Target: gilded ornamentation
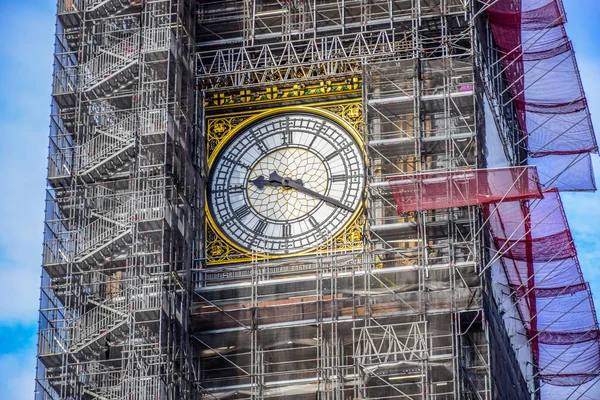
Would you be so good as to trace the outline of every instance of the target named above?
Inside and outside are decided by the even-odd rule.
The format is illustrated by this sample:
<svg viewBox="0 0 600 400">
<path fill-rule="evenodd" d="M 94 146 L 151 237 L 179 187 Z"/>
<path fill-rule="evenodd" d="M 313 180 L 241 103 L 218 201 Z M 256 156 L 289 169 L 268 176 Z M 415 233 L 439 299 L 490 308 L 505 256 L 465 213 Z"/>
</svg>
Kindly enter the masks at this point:
<svg viewBox="0 0 600 400">
<path fill-rule="evenodd" d="M 315 98 L 322 98 L 326 96 L 338 95 L 343 93 L 344 95 L 361 94 L 362 90 L 362 83 L 358 77 L 354 77 L 339 81 L 322 81 L 317 84 L 306 85 L 302 83 L 297 83 L 290 87 L 284 88 L 276 86 L 269 86 L 262 90 L 253 91 L 248 89 L 242 90 L 237 93 L 227 93 L 221 92 L 213 94 L 211 99 L 207 102 L 206 107 L 207 110 L 218 108 L 229 108 L 233 106 L 242 106 L 251 103 L 265 103 L 281 101 L 287 101 L 300 98 L 304 99 Z"/>
<path fill-rule="evenodd" d="M 222 118 L 220 117 L 207 119 L 207 151 L 209 157 L 217 146 L 230 131 L 230 130 L 245 120 L 248 116 L 244 117 L 236 116 L 238 117 Z"/>
<path fill-rule="evenodd" d="M 347 107 L 345 111 L 345 117 L 350 121 L 356 121 L 362 118 L 362 106 L 359 104 L 352 104 Z"/>
<path fill-rule="evenodd" d="M 337 115 L 343 119 L 351 125 L 358 132 L 362 134 L 364 129 L 364 125 L 362 105 L 362 101 L 358 101 L 352 103 L 321 107 Z"/>
<path fill-rule="evenodd" d="M 417 216 L 418 215 L 414 212 L 405 212 L 399 214 L 399 222 L 416 222 Z"/>
<path fill-rule="evenodd" d="M 363 233 L 365 222 L 364 218 L 360 215 L 351 225 L 338 235 L 333 238 L 334 248 L 336 250 L 352 250 L 361 249 L 363 246 Z"/>
<path fill-rule="evenodd" d="M 406 258 L 396 262 L 397 265 L 400 266 L 412 266 L 417 264 L 417 260 L 413 258 Z"/>
<path fill-rule="evenodd" d="M 241 253 L 240 251 L 230 245 L 220 237 L 213 227 L 211 221 L 206 221 L 206 255 L 208 264 L 217 264 L 240 261 L 245 261 L 249 259 L 250 255 Z"/>
</svg>

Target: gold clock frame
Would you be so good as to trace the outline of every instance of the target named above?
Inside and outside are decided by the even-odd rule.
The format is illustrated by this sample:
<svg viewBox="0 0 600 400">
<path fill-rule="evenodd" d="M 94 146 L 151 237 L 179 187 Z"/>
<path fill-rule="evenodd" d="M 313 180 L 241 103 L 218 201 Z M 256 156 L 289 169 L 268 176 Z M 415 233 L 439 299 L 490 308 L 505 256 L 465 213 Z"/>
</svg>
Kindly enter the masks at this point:
<svg viewBox="0 0 600 400">
<path fill-rule="evenodd" d="M 319 115 L 328 118 L 342 126 L 356 141 L 361 149 L 365 166 L 367 161 L 365 143 L 363 138 L 364 124 L 361 98 L 355 98 L 342 100 L 310 104 L 273 107 L 264 110 L 255 110 L 222 114 L 207 114 L 207 163 L 209 175 L 212 167 L 219 154 L 229 142 L 233 138 L 241 131 L 255 122 L 267 117 L 287 112 L 300 112 Z M 208 195 L 205 196 L 206 260 L 207 265 L 217 265 L 283 259 L 312 255 L 330 255 L 363 249 L 363 235 L 365 224 L 364 213 L 366 198 L 363 192 L 363 199 L 348 222 L 333 236 L 316 247 L 299 252 L 273 255 L 254 251 L 239 246 L 228 238 L 217 226 L 208 206 Z"/>
</svg>

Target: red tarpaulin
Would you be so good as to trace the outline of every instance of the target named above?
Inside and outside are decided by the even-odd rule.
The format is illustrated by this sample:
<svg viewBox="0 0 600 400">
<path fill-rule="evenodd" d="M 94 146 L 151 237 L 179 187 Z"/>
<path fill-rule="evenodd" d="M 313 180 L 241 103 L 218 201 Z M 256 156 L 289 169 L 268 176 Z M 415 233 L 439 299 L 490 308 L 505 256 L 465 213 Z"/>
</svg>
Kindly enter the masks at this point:
<svg viewBox="0 0 600 400">
<path fill-rule="evenodd" d="M 398 213 L 487 204 L 503 201 L 512 201 L 542 197 L 535 167 L 509 167 L 505 168 L 483 169 L 410 174 L 389 178 L 390 188 L 397 206 Z"/>
</svg>

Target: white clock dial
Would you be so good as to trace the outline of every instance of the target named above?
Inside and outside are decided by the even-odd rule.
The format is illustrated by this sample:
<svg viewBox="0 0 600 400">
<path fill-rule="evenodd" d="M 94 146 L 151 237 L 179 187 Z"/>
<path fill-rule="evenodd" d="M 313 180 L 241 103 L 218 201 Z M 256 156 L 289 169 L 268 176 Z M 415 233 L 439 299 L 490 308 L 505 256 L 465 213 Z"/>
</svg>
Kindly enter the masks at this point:
<svg viewBox="0 0 600 400">
<path fill-rule="evenodd" d="M 306 112 L 290 112 L 267 117 L 256 122 L 240 132 L 218 153 L 211 168 L 208 196 L 209 209 L 217 228 L 234 243 L 242 248 L 275 255 L 296 253 L 313 248 L 330 238 L 348 224 L 362 204 L 364 188 L 364 160 L 362 151 L 354 137 L 339 124 L 324 116 Z"/>
<path fill-rule="evenodd" d="M 268 178 L 273 171 L 277 171 L 280 175 L 296 181 L 301 181 L 304 186 L 320 193 L 325 193 L 327 189 L 328 177 L 326 165 L 315 153 L 305 149 L 294 147 L 276 150 L 261 158 L 251 171 L 249 178 L 251 182 L 262 176 Z M 282 190 L 282 187 L 266 186 L 260 188 L 253 184 L 248 187 L 248 200 L 253 209 L 259 214 L 269 219 L 279 221 L 287 221 L 299 218 L 310 213 L 322 200 L 300 191 L 290 188 Z"/>
</svg>

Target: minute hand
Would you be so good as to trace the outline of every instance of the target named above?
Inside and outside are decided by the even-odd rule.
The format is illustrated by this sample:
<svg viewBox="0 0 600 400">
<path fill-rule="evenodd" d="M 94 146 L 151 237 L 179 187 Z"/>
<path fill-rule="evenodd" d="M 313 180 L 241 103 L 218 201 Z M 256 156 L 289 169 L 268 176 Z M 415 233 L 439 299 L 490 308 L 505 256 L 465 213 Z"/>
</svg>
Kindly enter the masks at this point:
<svg viewBox="0 0 600 400">
<path fill-rule="evenodd" d="M 353 209 L 345 205 L 339 201 L 328 196 L 326 196 L 307 188 L 293 180 L 279 176 L 276 172 L 270 174 L 270 181 L 280 182 L 283 187 L 290 188 L 294 189 L 329 203 L 350 212 L 354 211 Z"/>
</svg>

